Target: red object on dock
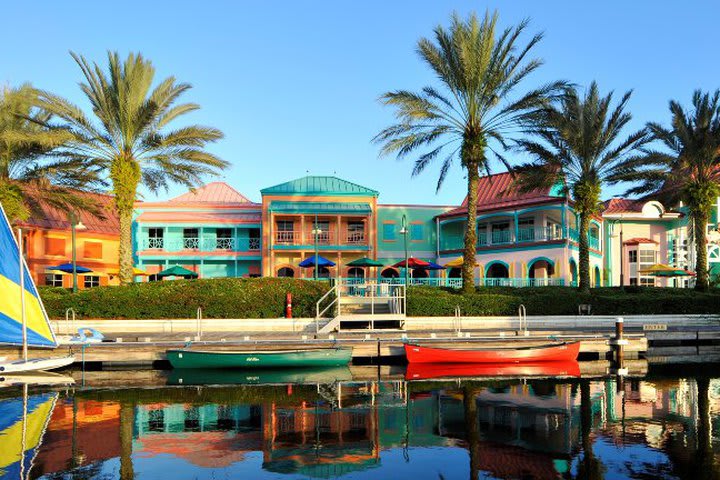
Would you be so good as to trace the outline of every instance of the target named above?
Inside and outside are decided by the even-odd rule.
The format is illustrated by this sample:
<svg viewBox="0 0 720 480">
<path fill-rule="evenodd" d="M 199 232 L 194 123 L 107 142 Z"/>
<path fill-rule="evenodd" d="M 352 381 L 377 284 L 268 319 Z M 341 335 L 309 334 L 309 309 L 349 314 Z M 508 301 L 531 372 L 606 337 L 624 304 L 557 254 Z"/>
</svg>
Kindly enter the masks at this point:
<svg viewBox="0 0 720 480">
<path fill-rule="evenodd" d="M 451 364 L 431 363 L 412 363 L 408 365 L 406 372 L 406 380 L 421 380 L 439 378 L 484 377 L 580 377 L 580 368 L 578 362 L 574 361 L 561 361 L 495 364 L 485 363 L 457 363 Z"/>
<path fill-rule="evenodd" d="M 292 293 L 287 292 L 286 297 L 286 301 L 285 318 L 289 318 L 288 319 L 292 318 Z"/>
<path fill-rule="evenodd" d="M 499 348 L 455 349 L 428 347 L 412 344 L 404 344 L 406 356 L 409 363 L 493 363 L 500 364 L 534 362 L 567 361 L 576 360 L 579 354 L 580 342 L 572 343 L 559 343 L 529 347 Z"/>
</svg>

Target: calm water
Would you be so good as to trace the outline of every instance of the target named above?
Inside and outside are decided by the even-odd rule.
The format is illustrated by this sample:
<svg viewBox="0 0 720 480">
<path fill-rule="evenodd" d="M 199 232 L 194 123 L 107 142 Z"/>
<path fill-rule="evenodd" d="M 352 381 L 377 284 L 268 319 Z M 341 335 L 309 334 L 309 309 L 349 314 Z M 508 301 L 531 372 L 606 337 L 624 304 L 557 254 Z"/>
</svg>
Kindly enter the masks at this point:
<svg viewBox="0 0 720 480">
<path fill-rule="evenodd" d="M 349 370 L 278 377 L 248 374 L 242 378 L 200 378 L 174 373 L 166 382 L 175 385 L 149 388 L 44 390 L 0 389 L 0 478 L 244 479 L 283 478 L 411 479 L 526 478 L 720 478 L 720 378 L 651 375 L 641 379 L 614 379 L 547 381 L 513 379 L 485 381 L 406 382 L 402 380 L 353 381 Z M 203 381 L 255 383 L 224 386 L 187 385 Z M 301 382 L 291 386 L 282 381 Z"/>
</svg>

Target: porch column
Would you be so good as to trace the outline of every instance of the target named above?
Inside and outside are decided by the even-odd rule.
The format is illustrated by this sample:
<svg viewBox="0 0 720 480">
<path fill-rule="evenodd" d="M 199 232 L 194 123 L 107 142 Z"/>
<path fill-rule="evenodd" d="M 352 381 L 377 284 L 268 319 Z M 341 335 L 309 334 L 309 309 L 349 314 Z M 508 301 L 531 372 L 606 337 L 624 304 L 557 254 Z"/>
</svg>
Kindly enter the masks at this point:
<svg viewBox="0 0 720 480">
<path fill-rule="evenodd" d="M 341 243 L 340 238 L 341 240 L 341 215 L 337 215 L 337 219 L 336 234 L 337 235 L 335 243 L 336 245 L 340 245 Z"/>
<path fill-rule="evenodd" d="M 567 230 L 566 228 L 567 224 L 566 205 L 564 202 L 561 209 L 561 227 L 562 237 L 563 239 L 567 238 Z"/>
<path fill-rule="evenodd" d="M 204 227 L 200 226 L 199 230 L 198 245 L 198 250 L 202 252 L 204 249 L 203 238 L 204 240 Z"/>
<path fill-rule="evenodd" d="M 274 265 L 273 250 L 272 250 L 274 243 L 273 234 L 274 220 L 274 216 L 271 211 L 269 215 L 268 238 L 267 244 L 268 254 L 267 252 L 268 260 L 268 276 L 273 277 L 274 275 Z"/>
<path fill-rule="evenodd" d="M 519 237 L 519 229 L 518 214 L 516 210 L 513 213 L 514 234 L 514 242 L 518 243 Z"/>
<path fill-rule="evenodd" d="M 305 223 L 305 215 L 301 213 L 300 218 L 300 227 L 301 235 L 300 244 L 304 244 L 304 239 L 306 234 Z"/>
</svg>

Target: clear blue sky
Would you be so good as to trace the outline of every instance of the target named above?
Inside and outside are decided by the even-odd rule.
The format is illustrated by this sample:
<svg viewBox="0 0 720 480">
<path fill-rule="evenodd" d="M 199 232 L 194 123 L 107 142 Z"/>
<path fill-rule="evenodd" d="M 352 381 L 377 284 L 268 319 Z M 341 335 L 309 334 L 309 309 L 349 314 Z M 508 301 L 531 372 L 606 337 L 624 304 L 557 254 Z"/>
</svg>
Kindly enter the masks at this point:
<svg viewBox="0 0 720 480">
<path fill-rule="evenodd" d="M 584 85 L 596 78 L 602 91 L 635 89 L 630 105 L 636 129 L 649 120 L 668 121 L 667 101 L 674 97 L 687 104 L 693 89 L 715 90 L 720 84 L 717 38 L 720 4 L 716 1 L 678 3 L 649 1 L 560 2 L 519 1 L 493 2 L 379 1 L 345 2 L 128 1 L 116 2 L 78 1 L 9 2 L 3 6 L 3 27 L 0 31 L 0 83 L 15 85 L 28 81 L 41 88 L 51 90 L 84 106 L 77 84 L 82 75 L 67 52 L 72 50 L 104 63 L 106 50 L 141 52 L 153 61 L 160 77 L 171 75 L 194 86 L 185 99 L 203 106 L 187 120 L 220 128 L 227 136 L 211 149 L 233 164 L 222 177 L 253 200 L 260 200 L 259 189 L 310 173 L 318 175 L 334 174 L 381 191 L 381 203 L 460 203 L 466 187 L 459 166 L 453 171 L 440 193 L 435 195 L 436 167 L 411 180 L 411 162 L 379 157 L 371 138 L 392 120 L 391 112 L 376 101 L 380 94 L 396 88 L 417 89 L 436 80 L 414 52 L 418 38 L 431 35 L 436 24 L 447 24 L 451 13 L 499 9 L 501 25 L 515 24 L 528 16 L 531 20 L 530 32 L 545 31 L 545 37 L 535 53 L 547 62 L 526 86 L 560 78 Z M 176 186 L 169 195 L 181 193 Z"/>
</svg>

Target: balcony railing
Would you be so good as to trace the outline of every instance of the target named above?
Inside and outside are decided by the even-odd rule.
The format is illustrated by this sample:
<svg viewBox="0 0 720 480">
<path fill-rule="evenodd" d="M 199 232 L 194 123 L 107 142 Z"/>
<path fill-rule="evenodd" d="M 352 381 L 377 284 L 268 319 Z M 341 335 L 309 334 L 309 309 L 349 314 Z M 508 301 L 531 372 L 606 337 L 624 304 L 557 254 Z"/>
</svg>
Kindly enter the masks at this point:
<svg viewBox="0 0 720 480">
<path fill-rule="evenodd" d="M 518 288 L 527 287 L 554 286 L 566 286 L 565 278 L 483 278 L 474 280 L 477 286 L 492 287 L 514 287 Z M 408 283 L 412 286 L 432 286 L 458 288 L 462 287 L 462 278 L 410 278 Z M 341 278 L 340 281 L 345 284 L 356 285 L 360 285 L 368 282 L 384 284 L 404 284 L 406 280 L 402 277 L 394 278 L 381 278 L 369 277 L 368 279 L 354 278 Z M 334 282 L 334 278 L 329 279 Z"/>
<path fill-rule="evenodd" d="M 483 231 L 478 232 L 477 237 L 477 247 L 483 247 L 497 245 L 502 245 L 537 242 L 543 242 L 566 239 L 577 241 L 578 237 L 577 231 L 573 229 L 568 229 L 567 235 L 563 236 L 562 228 L 558 225 L 544 227 L 526 228 L 519 228 L 516 236 L 513 230 L 508 230 L 491 232 Z M 462 249 L 464 244 L 464 236 L 456 234 L 441 234 L 441 250 L 455 250 Z M 598 250 L 600 249 L 600 239 L 590 236 L 589 241 L 589 247 Z"/>
<path fill-rule="evenodd" d="M 348 231 L 340 232 L 340 236 L 336 230 L 329 230 L 327 231 L 322 231 L 316 234 L 311 231 L 304 232 L 300 231 L 275 231 L 274 236 L 275 244 L 293 246 L 298 245 L 314 245 L 316 241 L 318 245 L 322 246 L 335 245 L 345 245 L 364 246 L 368 244 L 368 240 L 365 231 Z"/>
<path fill-rule="evenodd" d="M 149 238 L 141 239 L 140 244 L 140 250 L 155 250 L 167 252 L 192 251 L 256 251 L 260 250 L 260 238 L 228 238 L 206 237 L 202 238 L 190 237 L 188 238 L 177 238 L 173 239 L 157 238 Z"/>
</svg>

